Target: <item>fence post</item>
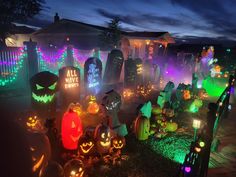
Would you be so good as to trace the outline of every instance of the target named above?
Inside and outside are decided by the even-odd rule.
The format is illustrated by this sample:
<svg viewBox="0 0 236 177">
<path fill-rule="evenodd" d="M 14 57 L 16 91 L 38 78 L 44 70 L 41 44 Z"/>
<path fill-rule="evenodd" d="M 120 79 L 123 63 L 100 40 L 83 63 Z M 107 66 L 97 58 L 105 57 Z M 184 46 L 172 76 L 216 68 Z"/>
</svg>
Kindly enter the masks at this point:
<svg viewBox="0 0 236 177">
<path fill-rule="evenodd" d="M 213 138 L 213 131 L 214 125 L 216 118 L 217 104 L 215 103 L 209 103 L 208 108 L 209 110 L 207 114 L 207 124 L 205 132 L 205 139 L 206 144 L 205 149 L 203 154 L 202 163 L 200 171 L 200 177 L 205 177 L 207 176 L 209 160 L 210 158 L 211 146 Z"/>
<path fill-rule="evenodd" d="M 26 41 L 22 43 L 26 46 L 27 55 L 28 57 L 27 56 L 27 61 L 28 65 L 26 65 L 28 68 L 28 79 L 29 79 L 34 75 L 37 73 L 38 73 L 38 60 L 37 53 L 36 49 L 37 43 L 32 41 L 32 39 L 28 40 L 30 41 Z"/>
<path fill-rule="evenodd" d="M 65 65 L 68 66 L 74 66 L 74 62 L 73 51 L 73 46 L 72 45 L 68 45 L 67 48 L 67 57 L 65 59 Z"/>
</svg>

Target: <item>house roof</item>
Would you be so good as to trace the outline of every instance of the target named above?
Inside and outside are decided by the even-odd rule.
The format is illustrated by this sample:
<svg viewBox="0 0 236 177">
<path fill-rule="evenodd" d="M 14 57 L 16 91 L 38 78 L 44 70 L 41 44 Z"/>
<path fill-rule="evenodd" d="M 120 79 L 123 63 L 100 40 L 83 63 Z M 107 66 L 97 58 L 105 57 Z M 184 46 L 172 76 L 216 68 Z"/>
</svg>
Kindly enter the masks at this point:
<svg viewBox="0 0 236 177">
<path fill-rule="evenodd" d="M 99 31 L 102 31 L 107 29 L 107 28 L 99 26 L 88 24 L 81 22 L 76 21 L 67 19 L 62 19 L 57 22 L 53 23 L 48 26 L 37 31 L 32 34 L 35 35 L 36 35 L 48 33 L 64 33 L 77 34 L 81 32 L 85 32 L 87 33 L 91 31 L 91 33 L 95 29 Z"/>
<path fill-rule="evenodd" d="M 10 31 L 11 34 L 30 34 L 36 31 L 35 30 L 35 29 L 25 26 L 21 26 L 13 25 Z"/>
<path fill-rule="evenodd" d="M 167 33 L 169 32 L 150 32 L 144 31 L 142 32 L 122 32 L 123 35 L 131 37 L 141 37 L 154 38 L 162 36 Z"/>
</svg>

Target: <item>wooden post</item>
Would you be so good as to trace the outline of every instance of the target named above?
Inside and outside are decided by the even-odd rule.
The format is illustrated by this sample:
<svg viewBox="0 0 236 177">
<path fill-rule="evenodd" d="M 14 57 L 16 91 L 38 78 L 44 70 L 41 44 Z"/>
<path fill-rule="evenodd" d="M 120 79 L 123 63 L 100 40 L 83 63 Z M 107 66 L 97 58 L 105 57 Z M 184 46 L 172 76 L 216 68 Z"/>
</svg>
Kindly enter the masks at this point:
<svg viewBox="0 0 236 177">
<path fill-rule="evenodd" d="M 39 72 L 38 69 L 38 58 L 36 50 L 37 43 L 32 41 L 32 39 L 28 40 L 30 41 L 26 41 L 22 43 L 27 47 L 27 54 L 28 58 L 27 56 L 28 70 L 28 79 L 29 79 L 34 75 Z"/>
</svg>

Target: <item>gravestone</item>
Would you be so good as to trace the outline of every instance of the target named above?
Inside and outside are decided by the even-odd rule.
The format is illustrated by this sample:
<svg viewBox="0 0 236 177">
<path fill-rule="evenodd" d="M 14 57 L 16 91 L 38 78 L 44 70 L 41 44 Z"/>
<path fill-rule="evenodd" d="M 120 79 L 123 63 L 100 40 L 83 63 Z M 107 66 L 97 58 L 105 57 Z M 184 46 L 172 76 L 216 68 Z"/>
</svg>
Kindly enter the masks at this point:
<svg viewBox="0 0 236 177">
<path fill-rule="evenodd" d="M 89 94 L 93 94 L 93 95 L 97 94 L 100 91 L 102 79 L 102 64 L 101 60 L 95 57 L 91 57 L 87 59 L 84 65 L 84 81 L 86 92 Z"/>
<path fill-rule="evenodd" d="M 145 62 L 143 64 L 144 72 L 143 70 L 143 75 L 144 85 L 146 85 L 151 82 L 151 77 L 152 65 L 150 61 L 151 60 L 145 60 Z"/>
<path fill-rule="evenodd" d="M 166 92 L 166 100 L 165 101 L 170 103 L 171 101 L 171 97 L 173 90 L 175 86 L 173 82 L 169 81 L 166 85 L 164 89 L 164 92 Z"/>
<path fill-rule="evenodd" d="M 133 58 L 128 58 L 125 62 L 125 71 L 124 84 L 125 88 L 134 88 L 136 83 L 136 65 L 135 60 L 131 59 Z"/>
<path fill-rule="evenodd" d="M 136 69 L 136 85 L 142 85 L 143 83 L 143 64 L 142 59 L 138 58 L 135 59 Z"/>
<path fill-rule="evenodd" d="M 78 68 L 71 66 L 66 66 L 68 67 L 64 67 L 59 70 L 59 80 L 60 90 L 60 94 L 62 101 L 63 105 L 68 106 L 69 103 L 78 101 L 80 97 L 80 88 L 81 84 L 80 77 L 80 71 Z"/>
<path fill-rule="evenodd" d="M 122 51 L 121 51 L 117 49 L 113 49 L 108 55 L 108 56 L 105 69 L 104 75 L 103 82 L 107 84 L 114 84 L 119 82 L 122 68 L 124 60 L 123 54 Z"/>
</svg>

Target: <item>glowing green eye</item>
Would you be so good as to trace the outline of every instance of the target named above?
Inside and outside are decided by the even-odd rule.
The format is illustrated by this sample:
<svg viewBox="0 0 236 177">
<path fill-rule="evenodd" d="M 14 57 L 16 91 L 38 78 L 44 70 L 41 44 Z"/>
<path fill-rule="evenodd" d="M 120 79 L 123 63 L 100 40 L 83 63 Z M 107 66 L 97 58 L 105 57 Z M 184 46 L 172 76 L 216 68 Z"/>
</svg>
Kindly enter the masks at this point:
<svg viewBox="0 0 236 177">
<path fill-rule="evenodd" d="M 54 90 L 56 87 L 57 83 L 55 82 L 54 84 L 48 87 L 50 90 Z"/>
<path fill-rule="evenodd" d="M 40 90 L 45 88 L 37 84 L 36 85 L 37 90 Z"/>
</svg>

